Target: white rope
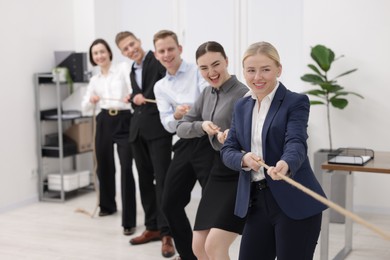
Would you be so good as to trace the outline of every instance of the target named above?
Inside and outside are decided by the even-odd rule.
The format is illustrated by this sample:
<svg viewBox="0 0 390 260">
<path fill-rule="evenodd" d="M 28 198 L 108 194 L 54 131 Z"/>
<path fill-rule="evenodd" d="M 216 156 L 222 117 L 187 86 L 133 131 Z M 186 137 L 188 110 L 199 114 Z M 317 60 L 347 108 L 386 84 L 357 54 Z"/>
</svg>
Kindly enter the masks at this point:
<svg viewBox="0 0 390 260">
<path fill-rule="evenodd" d="M 277 175 L 285 181 L 317 200 L 343 215 L 350 218 L 356 222 L 361 224 L 374 232 L 378 234 L 386 240 L 390 240 L 390 235 L 386 233 L 382 230 L 370 223 L 366 221 L 357 215 L 352 212 L 347 210 L 339 205 L 333 202 L 313 191 L 304 186 L 285 175 L 278 172 L 277 171 Z M 260 160 L 256 160 L 260 165 L 269 170 L 269 166 Z"/>
</svg>

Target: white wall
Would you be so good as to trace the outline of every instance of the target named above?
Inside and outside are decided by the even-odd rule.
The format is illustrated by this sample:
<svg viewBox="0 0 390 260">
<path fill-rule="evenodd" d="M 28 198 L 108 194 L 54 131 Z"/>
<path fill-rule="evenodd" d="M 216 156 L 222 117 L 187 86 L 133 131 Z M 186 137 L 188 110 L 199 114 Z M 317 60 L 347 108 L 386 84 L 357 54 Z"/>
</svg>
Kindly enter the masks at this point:
<svg viewBox="0 0 390 260">
<path fill-rule="evenodd" d="M 326 1 L 314 0 L 305 0 L 303 28 L 304 34 L 304 45 L 307 52 L 305 56 L 305 65 L 309 62 L 310 47 L 320 43 L 326 45 L 334 50 L 337 56 L 342 54 L 346 56 L 335 63 L 335 73 L 358 67 L 358 71 L 343 78 L 338 82 L 348 90 L 357 92 L 364 96 L 364 100 L 350 95 L 348 99 L 350 103 L 344 110 L 332 109 L 331 114 L 333 142 L 333 147 L 365 147 L 380 151 L 390 151 L 389 131 L 390 127 L 390 117 L 386 114 L 390 111 L 388 79 L 388 62 L 390 58 L 390 32 L 386 25 L 390 24 L 390 2 L 383 0 L 372 1 L 362 0 L 345 0 L 341 1 L 333 0 Z M 382 174 L 356 173 L 354 195 L 356 210 L 371 210 L 390 213 L 390 188 L 390 176 Z M 325 120 L 325 107 L 321 106 L 312 107 L 309 125 L 310 143 L 310 151 L 314 152 L 320 148 L 329 148 Z"/>
<path fill-rule="evenodd" d="M 177 32 L 184 47 L 183 58 L 194 62 L 194 52 L 199 44 L 208 40 L 217 40 L 224 45 L 230 59 L 230 70 L 241 78 L 240 58 L 247 45 L 255 41 L 270 41 L 279 49 L 284 69 L 281 81 L 293 91 L 303 91 L 309 87 L 298 78 L 305 72 L 309 57 L 310 47 L 318 43 L 328 45 L 337 53 L 347 56 L 338 62 L 336 68 L 342 70 L 357 67 L 358 71 L 339 81 L 349 89 L 362 94 L 365 99 L 350 97 L 351 104 L 343 111 L 332 109 L 334 147 L 354 146 L 368 147 L 377 150 L 390 151 L 390 145 L 387 139 L 390 123 L 386 113 L 390 108 L 387 101 L 390 91 L 386 85 L 388 61 L 390 57 L 390 33 L 386 26 L 390 21 L 390 4 L 385 0 L 370 1 L 364 0 L 323 1 L 315 0 L 283 0 L 279 1 L 247 0 L 208 1 L 204 0 L 165 0 L 147 1 L 125 0 L 84 0 L 80 1 L 48 0 L 15 0 L 0 2 L 0 31 L 2 35 L 0 46 L 3 51 L 4 62 L 0 65 L 2 73 L 0 81 L 3 90 L 0 110 L 3 114 L 3 122 L 0 129 L 0 211 L 37 200 L 37 178 L 30 173 L 37 168 L 33 84 L 32 73 L 50 71 L 54 64 L 53 51 L 58 50 L 88 51 L 89 44 L 97 37 L 105 38 L 111 44 L 115 60 L 123 60 L 114 42 L 117 31 L 128 30 L 134 32 L 142 41 L 145 49 L 153 49 L 152 35 L 160 29 L 171 29 Z M 376 174 L 372 175 L 357 173 L 355 189 L 355 205 L 357 209 L 390 212 L 390 204 L 387 199 L 390 195 L 387 188 L 390 183 L 388 176 Z M 309 156 L 318 149 L 327 147 L 324 107 L 312 107 L 309 125 Z"/>
<path fill-rule="evenodd" d="M 0 1 L 0 27 L 1 37 L 0 46 L 3 61 L 0 66 L 1 75 L 0 79 L 1 95 L 0 110 L 2 114 L 0 134 L 0 210 L 37 200 L 38 192 L 37 177 L 31 173 L 37 168 L 36 147 L 35 115 L 33 78 L 33 74 L 37 72 L 49 72 L 54 65 L 54 50 L 68 50 L 73 48 L 74 44 L 73 15 L 72 2 L 55 0 L 38 0 L 34 1 L 24 0 L 13 0 L 11 1 Z"/>
</svg>

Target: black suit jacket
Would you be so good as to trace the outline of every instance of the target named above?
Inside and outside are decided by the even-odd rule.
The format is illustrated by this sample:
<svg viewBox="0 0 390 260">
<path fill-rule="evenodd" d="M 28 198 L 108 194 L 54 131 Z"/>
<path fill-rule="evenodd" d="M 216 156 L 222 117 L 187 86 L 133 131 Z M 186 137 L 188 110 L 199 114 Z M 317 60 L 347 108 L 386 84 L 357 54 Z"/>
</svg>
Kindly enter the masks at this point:
<svg viewBox="0 0 390 260">
<path fill-rule="evenodd" d="M 156 103 L 149 103 L 139 106 L 135 105 L 132 101 L 134 112 L 130 128 L 130 142 L 134 142 L 141 132 L 143 137 L 148 140 L 158 139 L 159 138 L 172 136 L 173 135 L 165 130 L 160 120 L 159 113 Z M 130 78 L 133 92 L 132 97 L 140 93 L 147 99 L 155 99 L 154 90 L 154 86 L 156 82 L 165 76 L 166 70 L 155 57 L 153 53 L 149 51 L 144 59 L 142 71 L 142 90 L 138 85 L 135 79 L 135 73 L 134 62 L 130 74 Z"/>
</svg>

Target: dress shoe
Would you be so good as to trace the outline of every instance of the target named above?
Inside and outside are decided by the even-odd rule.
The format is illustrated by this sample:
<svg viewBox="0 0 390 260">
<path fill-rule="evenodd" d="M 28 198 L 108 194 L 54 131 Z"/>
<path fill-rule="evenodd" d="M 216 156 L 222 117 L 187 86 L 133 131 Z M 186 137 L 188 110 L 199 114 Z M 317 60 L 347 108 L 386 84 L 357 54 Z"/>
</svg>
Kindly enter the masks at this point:
<svg viewBox="0 0 390 260">
<path fill-rule="evenodd" d="M 136 229 L 135 227 L 130 227 L 132 228 L 124 228 L 123 233 L 123 234 L 127 236 L 132 235 L 135 233 Z"/>
<path fill-rule="evenodd" d="M 161 240 L 160 233 L 160 231 L 155 231 L 145 230 L 140 236 L 133 238 L 128 242 L 133 245 L 137 245 L 147 243 L 152 241 L 156 241 Z"/>
<path fill-rule="evenodd" d="M 171 236 L 163 236 L 162 239 L 162 255 L 167 258 L 171 257 L 175 255 L 175 248 L 173 244 L 173 240 Z"/>
<path fill-rule="evenodd" d="M 100 217 L 102 217 L 114 214 L 116 211 L 111 211 L 113 212 L 107 211 L 100 211 L 99 214 Z"/>
</svg>

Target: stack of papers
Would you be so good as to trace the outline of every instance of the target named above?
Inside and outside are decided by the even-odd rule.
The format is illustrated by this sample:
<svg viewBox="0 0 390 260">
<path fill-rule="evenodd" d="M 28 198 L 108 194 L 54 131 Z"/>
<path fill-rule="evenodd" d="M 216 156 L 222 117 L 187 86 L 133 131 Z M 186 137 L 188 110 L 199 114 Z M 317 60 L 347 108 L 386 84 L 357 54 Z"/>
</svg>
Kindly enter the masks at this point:
<svg viewBox="0 0 390 260">
<path fill-rule="evenodd" d="M 335 152 L 328 155 L 328 163 L 333 164 L 340 164 L 359 165 L 361 166 L 366 164 L 369 161 L 374 158 L 374 152 L 372 149 L 360 148 L 340 148 L 335 151 Z"/>
</svg>

